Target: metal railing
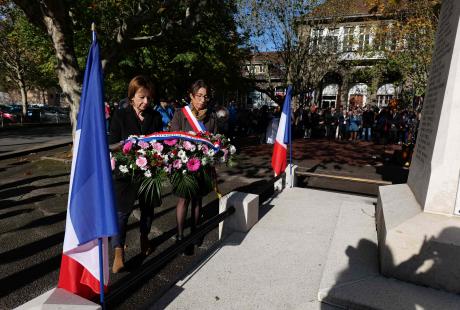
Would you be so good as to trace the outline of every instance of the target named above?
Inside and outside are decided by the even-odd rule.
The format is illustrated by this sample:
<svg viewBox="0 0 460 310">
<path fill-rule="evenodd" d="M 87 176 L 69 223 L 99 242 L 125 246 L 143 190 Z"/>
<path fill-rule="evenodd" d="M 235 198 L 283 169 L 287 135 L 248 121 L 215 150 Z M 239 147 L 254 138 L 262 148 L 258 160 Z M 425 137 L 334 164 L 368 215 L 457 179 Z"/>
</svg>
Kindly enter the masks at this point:
<svg viewBox="0 0 460 310">
<path fill-rule="evenodd" d="M 347 176 L 333 175 L 328 174 L 318 173 L 303 171 L 297 171 L 296 174 L 302 176 L 315 177 L 332 179 L 336 180 L 349 181 L 354 182 L 371 184 L 380 185 L 390 185 L 393 183 L 392 182 L 373 179 L 360 178 Z"/>
<path fill-rule="evenodd" d="M 151 277 L 156 271 L 169 262 L 175 257 L 180 254 L 183 253 L 187 246 L 194 244 L 201 238 L 217 226 L 222 220 L 235 213 L 235 209 L 232 205 L 227 210 L 215 216 L 204 223 L 197 230 L 174 245 L 168 248 L 153 259 L 142 266 L 142 268 L 131 273 L 122 279 L 120 279 L 121 285 L 115 288 L 106 295 L 105 303 L 107 307 L 114 306 L 124 297 L 130 294 L 134 288 L 143 283 L 143 280 Z"/>
</svg>

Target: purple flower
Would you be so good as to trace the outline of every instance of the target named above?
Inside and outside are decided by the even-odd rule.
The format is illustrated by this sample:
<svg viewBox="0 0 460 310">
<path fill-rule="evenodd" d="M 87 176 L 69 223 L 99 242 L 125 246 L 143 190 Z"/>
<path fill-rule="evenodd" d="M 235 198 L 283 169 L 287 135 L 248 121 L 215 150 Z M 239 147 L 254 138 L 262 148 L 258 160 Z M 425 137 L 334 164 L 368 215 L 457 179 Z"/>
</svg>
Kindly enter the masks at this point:
<svg viewBox="0 0 460 310">
<path fill-rule="evenodd" d="M 177 159 L 178 160 L 174 160 L 173 164 L 173 168 L 175 169 L 179 169 L 182 167 L 182 163 L 181 160 Z"/>
<path fill-rule="evenodd" d="M 164 143 L 169 146 L 173 146 L 176 145 L 176 144 L 178 140 L 176 139 L 172 139 L 170 140 L 164 140 Z"/>
<path fill-rule="evenodd" d="M 130 152 L 132 148 L 133 143 L 130 141 L 129 141 L 123 145 L 123 151 L 122 149 L 123 154 L 126 154 Z"/>
<path fill-rule="evenodd" d="M 141 156 L 139 156 L 136 160 L 136 165 L 141 168 L 144 168 L 147 164 L 147 159 L 145 157 Z"/>
<path fill-rule="evenodd" d="M 140 141 L 139 143 L 138 141 L 138 146 L 143 149 L 147 149 L 149 147 L 149 143 L 148 143 L 144 141 Z"/>
<path fill-rule="evenodd" d="M 163 144 L 162 144 L 158 142 L 157 142 L 152 145 L 153 149 L 159 152 L 160 153 L 162 152 L 164 148 Z"/>
<path fill-rule="evenodd" d="M 197 171 L 200 167 L 201 164 L 199 159 L 194 157 L 194 158 L 189 159 L 189 161 L 187 163 L 187 169 L 192 172 Z"/>
</svg>

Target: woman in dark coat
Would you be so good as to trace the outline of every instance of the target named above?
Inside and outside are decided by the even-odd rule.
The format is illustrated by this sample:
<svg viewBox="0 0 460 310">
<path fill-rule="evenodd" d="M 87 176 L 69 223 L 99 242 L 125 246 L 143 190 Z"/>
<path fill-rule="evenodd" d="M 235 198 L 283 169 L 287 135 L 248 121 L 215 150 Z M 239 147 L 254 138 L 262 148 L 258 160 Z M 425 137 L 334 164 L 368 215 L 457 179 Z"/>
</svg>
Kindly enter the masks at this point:
<svg viewBox="0 0 460 310">
<path fill-rule="evenodd" d="M 204 125 L 206 131 L 213 133 L 217 133 L 217 118 L 216 114 L 207 108 L 208 96 L 208 87 L 203 80 L 199 80 L 193 83 L 189 91 L 190 101 L 189 107 L 196 119 Z M 176 240 L 179 241 L 183 239 L 183 233 L 188 204 L 191 202 L 192 210 L 192 226 L 191 228 L 193 232 L 199 224 L 201 219 L 202 197 L 208 193 L 201 191 L 199 195 L 191 198 L 187 197 L 179 197 L 176 210 L 177 230 Z M 171 122 L 171 131 L 196 131 L 189 122 L 182 109 L 177 109 Z M 192 254 L 194 249 L 189 247 L 185 254 Z M 204 184 L 199 184 L 202 189 Z"/>
<path fill-rule="evenodd" d="M 131 135 L 145 135 L 162 130 L 162 122 L 161 115 L 151 107 L 151 103 L 154 93 L 154 87 L 148 78 L 141 76 L 137 76 L 130 81 L 128 88 L 128 96 L 129 104 L 115 112 L 111 123 L 109 144 L 119 143 L 127 138 Z M 115 250 L 115 257 L 112 271 L 115 273 L 119 272 L 124 266 L 124 249 L 126 234 L 126 228 L 129 217 L 133 209 L 135 201 L 138 197 L 139 183 L 133 182 L 132 177 L 116 176 L 114 183 L 117 205 L 117 211 L 119 230 L 119 235 L 113 237 L 111 243 Z M 140 238 L 141 254 L 148 255 L 152 251 L 150 245 L 148 238 L 153 218 L 153 206 L 147 203 L 144 197 L 139 197 L 139 207 L 141 212 L 140 225 Z"/>
</svg>

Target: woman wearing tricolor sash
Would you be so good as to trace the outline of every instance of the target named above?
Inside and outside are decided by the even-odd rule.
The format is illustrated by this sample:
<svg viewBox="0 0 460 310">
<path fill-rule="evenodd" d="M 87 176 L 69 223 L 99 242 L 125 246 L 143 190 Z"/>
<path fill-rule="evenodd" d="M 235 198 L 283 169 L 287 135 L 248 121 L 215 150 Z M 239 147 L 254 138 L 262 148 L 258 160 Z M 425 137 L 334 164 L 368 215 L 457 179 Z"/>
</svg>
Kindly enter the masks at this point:
<svg viewBox="0 0 460 310">
<path fill-rule="evenodd" d="M 197 133 L 206 131 L 213 133 L 217 133 L 217 118 L 215 113 L 208 108 L 208 87 L 203 80 L 198 80 L 191 85 L 189 92 L 190 100 L 190 104 L 182 108 L 177 109 L 171 122 L 171 131 L 183 131 L 187 132 L 192 131 Z M 191 228 L 192 233 L 200 223 L 201 219 L 202 197 L 212 191 L 212 185 L 208 181 L 210 178 L 199 177 L 199 185 L 200 191 L 195 197 L 182 197 L 177 193 L 179 197 L 176 210 L 177 230 L 176 240 L 179 241 L 183 239 L 184 228 L 188 204 L 191 203 Z M 192 254 L 194 249 L 189 247 L 185 254 Z"/>
</svg>

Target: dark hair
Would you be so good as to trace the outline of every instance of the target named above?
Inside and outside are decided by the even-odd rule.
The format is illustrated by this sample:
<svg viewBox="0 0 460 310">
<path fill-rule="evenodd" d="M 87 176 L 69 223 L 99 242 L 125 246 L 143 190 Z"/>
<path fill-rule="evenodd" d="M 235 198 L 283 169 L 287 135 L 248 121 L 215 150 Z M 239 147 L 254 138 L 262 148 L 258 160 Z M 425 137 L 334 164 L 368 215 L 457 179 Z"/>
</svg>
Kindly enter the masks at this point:
<svg viewBox="0 0 460 310">
<path fill-rule="evenodd" d="M 191 84 L 189 91 L 190 94 L 195 95 L 201 87 L 202 88 L 206 88 L 204 89 L 209 90 L 208 85 L 203 81 L 205 80 L 200 79 Z"/>
<path fill-rule="evenodd" d="M 131 101 L 135 94 L 140 88 L 144 88 L 150 91 L 151 98 L 152 97 L 154 97 L 155 93 L 155 89 L 154 85 L 148 77 L 142 75 L 138 75 L 131 80 L 128 86 L 128 99 Z"/>
</svg>

